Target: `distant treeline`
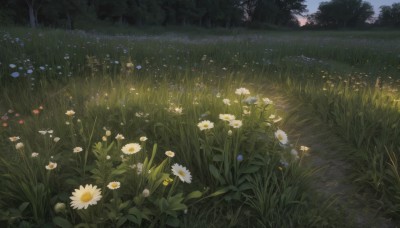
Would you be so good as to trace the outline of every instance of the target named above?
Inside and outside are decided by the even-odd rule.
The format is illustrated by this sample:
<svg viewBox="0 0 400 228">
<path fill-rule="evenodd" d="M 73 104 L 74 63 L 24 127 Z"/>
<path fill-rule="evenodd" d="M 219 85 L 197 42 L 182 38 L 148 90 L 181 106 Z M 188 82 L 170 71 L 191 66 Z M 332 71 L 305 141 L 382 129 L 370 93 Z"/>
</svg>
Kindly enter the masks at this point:
<svg viewBox="0 0 400 228">
<path fill-rule="evenodd" d="M 298 16 L 307 17 L 308 21 L 307 26 L 315 28 L 330 28 L 363 26 L 372 16 L 374 12 L 370 3 L 360 0 L 333 0 L 321 3 L 318 12 L 311 15 L 307 15 L 305 0 L 0 0 L 0 25 L 29 25 L 33 27 L 61 27 L 69 29 L 74 29 L 76 23 L 89 23 L 104 21 L 109 23 L 142 26 L 192 25 L 206 27 L 232 27 L 243 26 L 264 27 L 268 26 L 287 27 L 299 27 Z M 400 2 L 391 6 L 382 6 L 379 18 L 375 23 L 379 25 L 400 27 Z"/>
</svg>

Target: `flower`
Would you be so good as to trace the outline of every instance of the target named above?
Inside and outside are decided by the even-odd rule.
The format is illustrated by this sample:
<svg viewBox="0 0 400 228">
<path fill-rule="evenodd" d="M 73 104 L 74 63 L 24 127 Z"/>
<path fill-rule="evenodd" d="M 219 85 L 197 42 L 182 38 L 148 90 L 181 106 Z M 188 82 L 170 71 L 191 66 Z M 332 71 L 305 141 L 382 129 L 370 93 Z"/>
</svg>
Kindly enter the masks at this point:
<svg viewBox="0 0 400 228">
<path fill-rule="evenodd" d="M 201 131 L 203 130 L 212 129 L 214 127 L 214 123 L 208 120 L 203 120 L 205 121 L 202 121 L 197 125 Z"/>
<path fill-rule="evenodd" d="M 111 182 L 106 186 L 110 189 L 113 190 L 120 188 L 120 182 L 115 181 L 113 181 Z"/>
<path fill-rule="evenodd" d="M 103 136 L 102 139 L 102 141 L 107 141 L 107 137 L 105 136 Z"/>
<path fill-rule="evenodd" d="M 143 142 L 145 142 L 147 139 L 147 137 L 143 136 L 141 138 L 140 136 L 140 141 Z"/>
<path fill-rule="evenodd" d="M 75 115 L 75 112 L 73 110 L 69 110 L 65 113 L 67 116 L 71 116 L 70 117 Z"/>
<path fill-rule="evenodd" d="M 229 123 L 229 125 L 233 127 L 234 128 L 239 128 L 243 125 L 241 120 L 231 120 Z"/>
<path fill-rule="evenodd" d="M 171 158 L 175 156 L 175 153 L 171 151 L 167 151 L 166 150 L 165 155 Z"/>
<path fill-rule="evenodd" d="M 49 162 L 49 164 L 44 167 L 48 170 L 56 169 L 55 168 L 57 167 L 57 163 Z"/>
<path fill-rule="evenodd" d="M 19 140 L 21 138 L 18 136 L 11 136 L 13 137 L 9 137 L 9 139 L 11 142 L 15 142 Z"/>
<path fill-rule="evenodd" d="M 310 148 L 306 146 L 300 146 L 300 150 L 304 152 L 307 152 Z"/>
<path fill-rule="evenodd" d="M 12 75 L 11 76 L 14 78 L 16 78 L 20 76 L 19 72 L 14 72 L 10 74 Z"/>
<path fill-rule="evenodd" d="M 126 65 L 127 68 L 131 68 L 134 67 L 134 64 L 130 62 L 129 61 Z"/>
<path fill-rule="evenodd" d="M 39 109 L 35 109 L 33 111 L 32 109 L 32 113 L 35 115 L 38 115 L 40 113 Z"/>
<path fill-rule="evenodd" d="M 149 196 L 150 194 L 150 193 L 149 189 L 145 188 L 147 189 L 144 189 L 142 193 L 143 197 L 145 197 L 145 198 Z"/>
<path fill-rule="evenodd" d="M 121 134 L 117 134 L 115 138 L 115 139 L 121 141 L 119 140 L 123 140 L 126 138 Z"/>
<path fill-rule="evenodd" d="M 257 97 L 249 97 L 244 100 L 243 101 L 248 104 L 251 105 L 249 104 L 253 104 L 257 103 L 258 99 Z"/>
<path fill-rule="evenodd" d="M 111 136 L 111 131 L 109 130 L 106 131 L 106 135 L 107 137 Z"/>
<path fill-rule="evenodd" d="M 285 132 L 281 130 L 277 130 L 275 133 L 275 137 L 279 140 L 279 142 L 283 144 L 287 144 L 288 140 L 287 136 Z"/>
<path fill-rule="evenodd" d="M 24 144 L 21 142 L 20 142 L 16 144 L 15 147 L 17 150 L 23 149 L 24 148 Z"/>
<path fill-rule="evenodd" d="M 56 137 L 52 140 L 56 143 L 61 139 L 58 137 Z"/>
<path fill-rule="evenodd" d="M 243 155 L 241 154 L 240 153 L 237 157 L 237 161 L 240 161 L 238 162 L 243 161 Z"/>
<path fill-rule="evenodd" d="M 129 143 L 122 147 L 121 151 L 125 154 L 129 155 L 134 154 L 140 151 L 141 150 L 141 146 L 137 143 Z"/>
<path fill-rule="evenodd" d="M 228 99 L 223 99 L 223 102 L 224 104 L 229 106 L 230 104 L 231 106 L 230 101 L 229 99 Z"/>
<path fill-rule="evenodd" d="M 84 187 L 81 185 L 79 189 L 75 189 L 75 190 L 70 198 L 72 200 L 71 203 L 71 207 L 75 209 L 86 209 L 90 205 L 96 205 L 98 201 L 102 198 L 100 189 L 97 189 L 97 186 L 93 186 L 90 184 L 91 185 L 87 185 Z"/>
<path fill-rule="evenodd" d="M 59 202 L 57 203 L 56 203 L 54 207 L 54 211 L 57 213 L 61 213 L 65 212 L 66 207 L 65 203 Z"/>
<path fill-rule="evenodd" d="M 191 183 L 192 176 L 191 175 L 189 171 L 184 167 L 176 163 L 172 166 L 172 172 L 175 176 L 179 177 L 179 178 L 182 182 Z"/>
<path fill-rule="evenodd" d="M 228 130 L 228 136 L 231 136 L 233 134 L 232 130 Z"/>
<path fill-rule="evenodd" d="M 224 121 L 228 121 L 228 122 L 232 120 L 235 120 L 235 116 L 231 114 L 219 114 L 219 119 L 223 120 Z"/>
<path fill-rule="evenodd" d="M 82 147 L 77 147 L 73 148 L 73 153 L 78 153 L 83 151 Z"/>
<path fill-rule="evenodd" d="M 131 169 L 136 169 L 137 174 L 140 175 L 142 173 L 143 167 L 143 163 L 138 163 L 133 165 L 129 167 L 133 168 Z"/>
<path fill-rule="evenodd" d="M 262 99 L 265 105 L 268 105 L 273 104 L 273 101 L 268 98 L 264 98 Z"/>
<path fill-rule="evenodd" d="M 33 157 L 34 158 L 39 156 L 39 153 L 35 152 L 34 151 L 31 155 L 31 157 Z"/>
<path fill-rule="evenodd" d="M 243 88 L 240 88 L 236 89 L 235 94 L 240 95 L 250 95 L 250 91 L 248 89 L 241 87 Z"/>
<path fill-rule="evenodd" d="M 163 185 L 166 186 L 170 185 L 168 184 L 174 181 L 172 180 L 174 179 L 172 179 L 168 177 L 168 178 L 163 181 Z"/>
<path fill-rule="evenodd" d="M 107 160 L 110 160 L 111 158 L 110 154 L 109 156 L 108 154 L 106 157 Z"/>
</svg>

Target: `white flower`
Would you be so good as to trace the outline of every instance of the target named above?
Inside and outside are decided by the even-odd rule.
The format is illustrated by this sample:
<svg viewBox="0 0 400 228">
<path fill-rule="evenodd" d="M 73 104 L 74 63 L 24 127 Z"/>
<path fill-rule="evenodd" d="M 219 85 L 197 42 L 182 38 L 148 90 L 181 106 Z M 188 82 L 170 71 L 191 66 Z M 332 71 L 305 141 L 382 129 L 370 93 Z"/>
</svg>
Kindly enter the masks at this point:
<svg viewBox="0 0 400 228">
<path fill-rule="evenodd" d="M 231 114 L 219 114 L 219 119 L 221 119 L 221 120 L 229 122 L 230 121 L 235 120 L 235 116 Z"/>
<path fill-rule="evenodd" d="M 106 158 L 108 160 L 112 159 L 111 158 L 111 156 L 107 155 Z"/>
<path fill-rule="evenodd" d="M 103 136 L 102 139 L 102 141 L 107 141 L 107 137 L 105 136 Z"/>
<path fill-rule="evenodd" d="M 166 156 L 171 157 L 171 158 L 175 156 L 175 153 L 172 151 L 166 151 L 165 154 Z"/>
<path fill-rule="evenodd" d="M 304 152 L 307 152 L 310 148 L 306 146 L 300 146 L 300 150 Z"/>
<path fill-rule="evenodd" d="M 9 64 L 10 69 L 11 68 L 15 68 L 17 66 L 14 64 Z"/>
<path fill-rule="evenodd" d="M 61 139 L 58 137 L 56 137 L 52 140 L 56 143 Z"/>
<path fill-rule="evenodd" d="M 77 147 L 73 148 L 73 153 L 78 153 L 83 151 L 82 147 Z"/>
<path fill-rule="evenodd" d="M 21 139 L 19 138 L 21 137 L 15 136 L 11 136 L 13 137 L 9 137 L 9 139 L 11 142 L 15 142 Z"/>
<path fill-rule="evenodd" d="M 229 125 L 233 127 L 234 128 L 239 128 L 243 125 L 241 120 L 231 120 L 229 123 Z"/>
<path fill-rule="evenodd" d="M 279 140 L 279 142 L 283 144 L 287 144 L 288 143 L 288 139 L 286 134 L 285 132 L 281 130 L 277 130 L 275 133 L 275 137 Z"/>
<path fill-rule="evenodd" d="M 149 189 L 145 188 L 147 189 L 144 189 L 142 193 L 143 197 L 145 197 L 145 198 L 149 196 L 150 194 L 150 193 Z"/>
<path fill-rule="evenodd" d="M 57 203 L 56 203 L 54 207 L 54 211 L 57 213 L 63 213 L 65 211 L 66 207 L 65 203 L 59 202 Z"/>
<path fill-rule="evenodd" d="M 120 188 L 120 182 L 114 181 L 112 182 L 110 182 L 107 186 L 109 189 L 114 190 Z"/>
<path fill-rule="evenodd" d="M 33 157 L 34 158 L 39 156 L 39 153 L 35 152 L 34 151 L 31 155 L 31 157 Z"/>
<path fill-rule="evenodd" d="M 250 95 L 250 91 L 248 89 L 241 87 L 243 88 L 240 88 L 236 89 L 235 94 L 240 95 Z"/>
<path fill-rule="evenodd" d="M 131 68 L 134 67 L 134 64 L 130 62 L 129 61 L 126 65 L 127 68 Z"/>
<path fill-rule="evenodd" d="M 75 112 L 73 110 L 69 110 L 65 113 L 66 115 L 71 117 L 71 116 L 75 115 Z"/>
<path fill-rule="evenodd" d="M 20 142 L 16 144 L 15 147 L 17 150 L 23 149 L 24 148 L 24 144 L 21 142 Z"/>
<path fill-rule="evenodd" d="M 233 133 L 232 130 L 228 130 L 228 134 L 230 137 Z"/>
<path fill-rule="evenodd" d="M 226 98 L 222 100 L 224 101 L 223 102 L 224 104 L 229 106 L 230 104 L 231 106 L 230 100 Z"/>
<path fill-rule="evenodd" d="M 147 139 L 147 137 L 143 136 L 141 138 L 140 136 L 140 141 L 143 142 L 145 142 Z"/>
<path fill-rule="evenodd" d="M 143 163 L 138 163 L 131 166 L 132 169 L 136 169 L 138 175 L 142 173 L 143 165 Z"/>
<path fill-rule="evenodd" d="M 192 176 L 191 175 L 189 171 L 184 167 L 176 163 L 172 167 L 172 172 L 174 175 L 179 177 L 179 178 L 182 182 L 191 183 Z"/>
<path fill-rule="evenodd" d="M 119 140 L 123 140 L 126 138 L 121 134 L 117 134 L 115 138 L 115 139 L 121 141 Z"/>
<path fill-rule="evenodd" d="M 44 167 L 48 170 L 56 169 L 55 168 L 57 167 L 57 163 L 49 162 L 49 164 Z"/>
<path fill-rule="evenodd" d="M 84 187 L 81 185 L 79 189 L 75 189 L 75 190 L 70 198 L 72 200 L 71 203 L 71 207 L 75 209 L 87 209 L 89 205 L 96 205 L 98 201 L 102 198 L 100 189 L 97 189 L 97 186 L 93 186 L 90 184 L 91 185 L 87 185 Z"/>
<path fill-rule="evenodd" d="M 141 146 L 137 143 L 129 143 L 122 147 L 121 151 L 125 154 L 129 155 L 134 154 L 140 151 L 141 150 Z"/>
<path fill-rule="evenodd" d="M 264 98 L 262 99 L 265 105 L 268 105 L 273 104 L 273 101 L 268 98 Z"/>
<path fill-rule="evenodd" d="M 202 121 L 197 125 L 201 131 L 204 130 L 212 129 L 214 127 L 214 123 L 208 120 L 203 120 L 205 121 Z"/>
<path fill-rule="evenodd" d="M 107 137 L 111 136 L 111 131 L 109 130 L 106 131 L 106 135 Z"/>
</svg>

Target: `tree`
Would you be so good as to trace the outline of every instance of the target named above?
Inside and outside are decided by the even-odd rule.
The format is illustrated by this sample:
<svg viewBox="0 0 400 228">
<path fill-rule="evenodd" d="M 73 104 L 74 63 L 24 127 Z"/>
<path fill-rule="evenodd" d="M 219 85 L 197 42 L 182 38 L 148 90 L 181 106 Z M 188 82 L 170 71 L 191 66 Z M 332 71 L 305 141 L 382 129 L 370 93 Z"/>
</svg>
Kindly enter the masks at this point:
<svg viewBox="0 0 400 228">
<path fill-rule="evenodd" d="M 400 3 L 395 3 L 390 6 L 381 6 L 380 9 L 380 13 L 378 19 L 377 24 L 385 26 L 389 26 L 400 27 Z"/>
<path fill-rule="evenodd" d="M 365 24 L 366 20 L 370 19 L 374 13 L 372 6 L 369 2 L 365 2 L 361 0 L 332 0 L 329 2 L 324 2 L 320 3 L 318 10 L 314 17 L 318 25 L 325 27 L 354 27 Z"/>
</svg>

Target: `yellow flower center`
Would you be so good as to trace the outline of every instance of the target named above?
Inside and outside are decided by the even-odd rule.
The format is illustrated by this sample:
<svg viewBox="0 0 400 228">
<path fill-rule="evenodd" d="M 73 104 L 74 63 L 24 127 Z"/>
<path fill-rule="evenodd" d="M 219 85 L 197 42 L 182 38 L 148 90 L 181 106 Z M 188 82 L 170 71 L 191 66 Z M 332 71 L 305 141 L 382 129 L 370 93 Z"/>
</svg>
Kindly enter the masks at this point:
<svg viewBox="0 0 400 228">
<path fill-rule="evenodd" d="M 183 170 L 179 170 L 178 173 L 180 176 L 185 177 L 185 172 Z"/>
<path fill-rule="evenodd" d="M 54 165 L 52 164 L 47 165 L 49 166 L 49 169 L 53 169 L 54 167 Z"/>
<path fill-rule="evenodd" d="M 116 183 L 111 183 L 111 187 L 113 188 L 117 188 L 118 186 L 118 184 Z"/>
<path fill-rule="evenodd" d="M 282 141 L 283 140 L 283 136 L 282 135 L 278 135 L 278 137 L 277 137 L 279 141 Z"/>
<path fill-rule="evenodd" d="M 135 149 L 132 147 L 127 150 L 130 152 L 134 152 Z"/>
<path fill-rule="evenodd" d="M 88 202 L 93 199 L 93 195 L 89 192 L 85 192 L 81 197 L 80 199 L 81 201 L 86 203 L 87 202 Z"/>
<path fill-rule="evenodd" d="M 208 128 L 208 124 L 204 124 L 204 127 L 207 128 Z"/>
</svg>

